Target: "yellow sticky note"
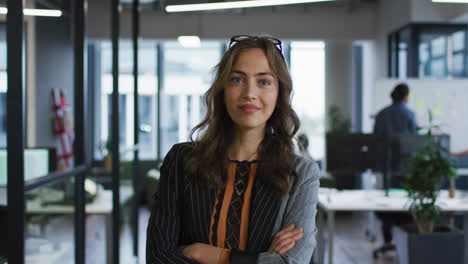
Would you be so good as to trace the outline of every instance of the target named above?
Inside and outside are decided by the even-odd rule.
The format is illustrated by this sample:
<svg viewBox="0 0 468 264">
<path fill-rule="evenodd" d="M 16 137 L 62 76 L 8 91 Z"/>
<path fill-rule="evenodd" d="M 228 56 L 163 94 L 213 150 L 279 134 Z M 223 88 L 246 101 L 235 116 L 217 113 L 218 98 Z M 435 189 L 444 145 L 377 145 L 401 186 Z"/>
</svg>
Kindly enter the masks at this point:
<svg viewBox="0 0 468 264">
<path fill-rule="evenodd" d="M 440 116 L 441 114 L 441 109 L 439 108 L 435 108 L 434 111 L 434 115 L 436 116 Z"/>
<path fill-rule="evenodd" d="M 417 99 L 416 102 L 417 106 L 421 106 L 424 105 L 424 100 L 422 99 Z"/>
</svg>

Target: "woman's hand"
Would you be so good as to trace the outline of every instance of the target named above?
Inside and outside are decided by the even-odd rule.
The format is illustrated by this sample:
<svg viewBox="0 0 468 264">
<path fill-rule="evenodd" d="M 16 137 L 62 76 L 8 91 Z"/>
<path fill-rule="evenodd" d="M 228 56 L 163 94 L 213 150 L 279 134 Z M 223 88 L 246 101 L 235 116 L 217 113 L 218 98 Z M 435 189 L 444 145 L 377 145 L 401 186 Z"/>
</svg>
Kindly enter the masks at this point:
<svg viewBox="0 0 468 264">
<path fill-rule="evenodd" d="M 295 242 L 301 239 L 302 237 L 302 233 L 303 229 L 302 228 L 294 229 L 294 225 L 292 223 L 291 225 L 285 228 L 276 234 L 268 250 L 269 254 L 275 252 L 280 255 L 284 254 L 295 246 Z"/>
<path fill-rule="evenodd" d="M 186 257 L 190 259 L 194 260 L 202 264 L 216 264 L 219 262 L 219 258 L 223 249 L 205 244 L 201 243 L 195 243 L 190 245 L 184 246 L 178 248 L 181 253 Z"/>
</svg>

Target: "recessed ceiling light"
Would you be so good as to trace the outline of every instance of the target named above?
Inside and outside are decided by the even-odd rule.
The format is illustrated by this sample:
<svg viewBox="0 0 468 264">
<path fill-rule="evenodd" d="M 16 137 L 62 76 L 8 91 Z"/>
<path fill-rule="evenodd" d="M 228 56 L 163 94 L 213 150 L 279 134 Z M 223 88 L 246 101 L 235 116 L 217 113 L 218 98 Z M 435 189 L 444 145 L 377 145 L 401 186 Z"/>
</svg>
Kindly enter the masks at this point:
<svg viewBox="0 0 468 264">
<path fill-rule="evenodd" d="M 201 45 L 200 38 L 197 36 L 192 35 L 190 36 L 186 35 L 188 36 L 179 36 L 177 39 L 178 41 L 183 47 L 188 48 L 199 48 Z"/>
<path fill-rule="evenodd" d="M 468 0 L 432 0 L 432 2 L 437 3 L 467 3 L 468 5 Z"/>
<path fill-rule="evenodd" d="M 258 7 L 273 6 L 282 5 L 301 4 L 319 2 L 336 1 L 334 0 L 249 0 L 247 1 L 234 1 L 226 2 L 208 3 L 196 4 L 174 5 L 170 5 L 166 6 L 166 12 L 181 12 L 202 11 L 213 10 L 228 9 L 243 8 Z"/>
<path fill-rule="evenodd" d="M 27 16 L 37 16 L 54 17 L 58 17 L 62 16 L 62 12 L 61 10 L 45 9 L 23 9 L 23 14 Z M 5 14 L 5 16 L 8 12 L 8 9 L 5 7 L 0 7 L 0 14 Z"/>
</svg>

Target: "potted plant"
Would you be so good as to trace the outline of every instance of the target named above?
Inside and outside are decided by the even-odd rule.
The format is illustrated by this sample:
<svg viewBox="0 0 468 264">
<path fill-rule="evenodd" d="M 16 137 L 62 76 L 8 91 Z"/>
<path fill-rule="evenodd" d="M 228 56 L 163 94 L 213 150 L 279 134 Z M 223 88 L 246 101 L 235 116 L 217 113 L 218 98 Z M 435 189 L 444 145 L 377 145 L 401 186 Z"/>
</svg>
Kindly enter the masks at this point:
<svg viewBox="0 0 468 264">
<path fill-rule="evenodd" d="M 434 223 L 440 214 L 440 209 L 436 204 L 439 192 L 439 187 L 443 180 L 456 178 L 456 168 L 452 165 L 453 161 L 449 158 L 448 150 L 442 146 L 439 138 L 434 135 L 433 131 L 440 127 L 432 124 L 432 115 L 429 111 L 429 125 L 427 128 L 427 142 L 424 147 L 417 152 L 406 161 L 407 172 L 403 186 L 408 193 L 409 201 L 409 211 L 416 225 L 406 226 L 396 226 L 394 229 L 397 251 L 400 264 L 407 263 L 463 263 L 463 233 L 446 227 L 434 227 Z"/>
<path fill-rule="evenodd" d="M 329 107 L 327 119 L 328 119 L 328 133 L 349 133 L 351 127 L 351 123 L 349 119 L 345 118 L 340 108 L 336 105 L 332 105 Z"/>
</svg>

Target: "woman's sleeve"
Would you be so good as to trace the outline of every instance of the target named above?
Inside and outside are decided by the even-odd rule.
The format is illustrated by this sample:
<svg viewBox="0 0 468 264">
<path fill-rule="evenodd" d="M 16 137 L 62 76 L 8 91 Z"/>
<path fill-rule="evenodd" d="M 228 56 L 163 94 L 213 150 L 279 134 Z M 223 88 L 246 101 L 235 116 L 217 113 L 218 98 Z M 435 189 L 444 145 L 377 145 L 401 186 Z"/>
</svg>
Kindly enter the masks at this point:
<svg viewBox="0 0 468 264">
<path fill-rule="evenodd" d="M 245 253 L 236 251 L 231 253 L 230 260 L 230 264 L 245 263 L 276 264 L 291 263 L 298 264 L 309 263 L 313 252 L 316 246 L 316 235 L 317 231 L 315 221 L 317 209 L 319 186 L 319 169 L 317 165 L 314 161 L 307 161 L 304 159 L 301 161 L 306 163 L 298 173 L 302 179 L 300 185 L 294 194 L 289 197 L 284 216 L 282 220 L 280 231 L 291 224 L 298 228 L 303 227 L 303 238 L 296 242 L 293 248 L 281 256 L 275 253 L 262 252 L 255 255 L 249 255 Z"/>
<path fill-rule="evenodd" d="M 155 194 L 147 231 L 146 260 L 147 264 L 159 263 L 163 264 L 170 263 L 176 264 L 189 263 L 198 263 L 187 258 L 177 251 L 179 244 L 181 229 L 181 223 L 179 194 L 181 189 L 183 168 L 182 160 L 183 150 L 181 145 L 175 145 L 167 154 L 162 165 L 159 184 L 159 191 Z"/>
</svg>

